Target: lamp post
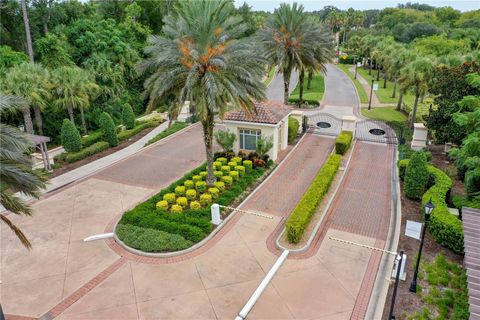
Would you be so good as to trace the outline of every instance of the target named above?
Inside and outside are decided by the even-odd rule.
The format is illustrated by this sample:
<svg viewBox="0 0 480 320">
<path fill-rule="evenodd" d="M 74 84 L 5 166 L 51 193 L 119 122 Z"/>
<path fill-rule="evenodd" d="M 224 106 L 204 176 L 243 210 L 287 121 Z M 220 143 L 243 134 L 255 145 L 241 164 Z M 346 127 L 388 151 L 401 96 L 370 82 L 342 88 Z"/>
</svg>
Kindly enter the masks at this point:
<svg viewBox="0 0 480 320">
<path fill-rule="evenodd" d="M 355 74 L 354 79 L 357 79 L 357 69 L 358 65 L 356 59 L 356 57 L 354 61 L 355 65 Z"/>
<path fill-rule="evenodd" d="M 401 270 L 402 263 L 403 261 L 404 251 L 400 251 L 400 253 L 396 255 L 397 265 L 395 283 L 392 295 L 392 299 L 390 307 L 389 315 L 388 320 L 394 320 L 396 319 L 394 315 L 394 309 L 396 297 L 398 286 Z"/>
<path fill-rule="evenodd" d="M 417 261 L 415 270 L 414 274 L 409 290 L 411 292 L 416 293 L 417 289 L 417 280 L 419 267 L 424 240 L 426 230 L 431 213 L 435 207 L 433 203 L 432 204 L 431 199 L 430 199 L 428 203 L 426 203 L 425 208 L 425 222 L 423 227 L 421 239 L 418 256 L 417 257 Z"/>
<path fill-rule="evenodd" d="M 373 93 L 374 79 L 372 79 L 371 84 L 370 98 L 369 101 L 368 110 L 372 109 L 371 108 L 372 96 Z"/>
</svg>

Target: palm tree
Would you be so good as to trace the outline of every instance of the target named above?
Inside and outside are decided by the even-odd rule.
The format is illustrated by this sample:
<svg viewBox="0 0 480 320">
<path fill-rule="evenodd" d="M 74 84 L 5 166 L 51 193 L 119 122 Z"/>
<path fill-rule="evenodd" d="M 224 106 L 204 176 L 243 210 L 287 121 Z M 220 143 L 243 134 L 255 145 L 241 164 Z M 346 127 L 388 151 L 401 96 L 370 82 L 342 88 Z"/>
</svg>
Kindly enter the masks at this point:
<svg viewBox="0 0 480 320">
<path fill-rule="evenodd" d="M 203 0 L 180 2 L 174 11 L 164 19 L 163 34 L 150 37 L 148 47 L 144 50 L 149 57 L 138 64 L 138 71 L 142 74 L 150 74 L 144 84 L 145 94 L 149 99 L 149 108 L 153 109 L 163 100 L 175 94 L 178 108 L 187 100 L 191 101 L 202 123 L 208 170 L 207 184 L 212 185 L 215 180 L 213 173 L 213 140 L 214 116 L 217 111 L 222 118 L 227 108 L 241 108 L 248 111 L 253 109 L 253 99 L 263 100 L 265 87 L 261 80 L 266 62 L 254 49 L 250 38 L 238 39 L 247 30 L 240 17 L 234 15 L 235 9 L 231 2 L 227 0 L 216 1 Z"/>
<path fill-rule="evenodd" d="M 67 109 L 71 121 L 74 123 L 74 109 L 80 109 L 82 125 L 85 135 L 88 133 L 84 115 L 84 110 L 90 106 L 91 99 L 94 97 L 99 89 L 99 87 L 95 82 L 91 73 L 78 67 L 65 66 L 55 70 L 53 73 L 54 90 L 56 97 L 54 104 L 58 107 Z"/>
<path fill-rule="evenodd" d="M 31 215 L 31 210 L 27 203 L 14 193 L 19 192 L 37 199 L 40 195 L 40 190 L 46 187 L 44 178 L 32 170 L 31 158 L 27 155 L 33 146 L 31 142 L 24 133 L 14 127 L 1 123 L 0 128 L 0 204 L 6 209 L 15 214 Z M 19 109 L 24 109 L 28 102 L 21 98 L 13 96 L 7 96 L 0 93 L 0 114 L 17 111 Z M 26 248 L 31 248 L 31 245 L 24 233 L 4 214 L 0 214 L 0 220 L 4 222 L 16 235 Z"/>
<path fill-rule="evenodd" d="M 21 5 L 25 31 L 27 44 L 27 52 L 29 56 L 31 62 L 34 62 L 34 59 L 32 41 L 30 27 L 28 14 L 26 0 L 21 0 Z"/>
<path fill-rule="evenodd" d="M 282 70 L 284 82 L 284 103 L 288 105 L 289 88 L 291 73 L 295 68 L 300 69 L 303 65 L 301 55 L 307 52 L 313 56 L 317 45 L 315 41 L 319 39 L 323 41 L 316 31 L 311 29 L 311 25 L 303 11 L 303 6 L 296 3 L 292 5 L 282 3 L 267 20 L 263 29 L 258 32 L 257 37 L 263 48 L 264 56 L 275 64 Z"/>
<path fill-rule="evenodd" d="M 50 91 L 49 72 L 39 64 L 26 62 L 9 69 L 5 77 L 4 86 L 6 91 L 23 98 L 29 103 L 22 108 L 22 111 L 25 125 L 27 133 L 33 134 L 34 133 L 30 110 L 30 105 L 34 109 L 37 128 L 40 134 L 43 135 L 43 124 L 41 112 L 46 105 L 50 97 Z"/>
<path fill-rule="evenodd" d="M 401 71 L 401 75 L 399 81 L 401 85 L 403 90 L 411 90 L 415 95 L 415 99 L 413 108 L 412 112 L 412 116 L 410 120 L 410 128 L 413 129 L 414 122 L 415 124 L 419 98 L 426 93 L 428 89 L 428 85 L 431 80 L 433 76 L 434 68 L 434 64 L 430 59 L 426 58 L 418 58 L 418 59 L 409 64 Z"/>
</svg>

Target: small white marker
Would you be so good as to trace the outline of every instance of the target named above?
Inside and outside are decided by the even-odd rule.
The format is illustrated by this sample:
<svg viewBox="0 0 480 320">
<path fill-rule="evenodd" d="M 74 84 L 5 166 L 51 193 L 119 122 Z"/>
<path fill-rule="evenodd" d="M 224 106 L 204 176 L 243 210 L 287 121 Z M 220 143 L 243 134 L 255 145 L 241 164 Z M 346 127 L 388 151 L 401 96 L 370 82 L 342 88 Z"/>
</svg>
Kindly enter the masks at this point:
<svg viewBox="0 0 480 320">
<path fill-rule="evenodd" d="M 113 237 L 113 233 L 103 233 L 105 234 L 101 234 L 93 235 L 88 237 L 83 240 L 85 242 L 97 240 L 105 239 Z"/>
</svg>

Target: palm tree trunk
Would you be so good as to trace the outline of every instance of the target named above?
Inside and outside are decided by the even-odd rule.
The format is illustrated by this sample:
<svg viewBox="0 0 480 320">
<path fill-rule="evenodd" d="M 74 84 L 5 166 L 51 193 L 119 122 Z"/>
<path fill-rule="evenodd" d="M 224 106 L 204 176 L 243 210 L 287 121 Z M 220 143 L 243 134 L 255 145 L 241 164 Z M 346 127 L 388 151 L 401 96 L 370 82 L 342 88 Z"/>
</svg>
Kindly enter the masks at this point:
<svg viewBox="0 0 480 320">
<path fill-rule="evenodd" d="M 400 91 L 399 101 L 398 99 L 398 101 L 396 110 L 400 111 L 402 106 L 403 98 L 403 91 Z"/>
<path fill-rule="evenodd" d="M 418 104 L 418 99 L 419 101 L 420 95 L 418 94 L 416 94 L 413 108 L 412 112 L 412 116 L 410 120 L 410 128 L 413 129 L 415 121 L 416 121 L 416 116 Z"/>
<path fill-rule="evenodd" d="M 303 67 L 300 72 L 299 79 L 299 103 L 298 101 L 299 107 L 303 104 L 304 82 L 305 72 L 304 68 Z"/>
<path fill-rule="evenodd" d="M 67 109 L 69 114 L 70 120 L 73 124 L 75 124 L 74 117 L 73 108 L 72 106 L 68 106 Z"/>
<path fill-rule="evenodd" d="M 80 106 L 80 110 L 81 116 L 82 125 L 84 133 L 84 135 L 88 134 L 88 132 L 85 120 L 83 107 Z"/>
<path fill-rule="evenodd" d="M 387 76 L 385 72 L 384 77 L 384 83 L 383 87 L 385 90 L 387 83 Z"/>
<path fill-rule="evenodd" d="M 291 74 L 291 70 L 286 70 L 285 67 L 283 72 L 284 88 L 284 104 L 287 105 L 288 105 L 289 91 L 290 78 Z"/>
<path fill-rule="evenodd" d="M 31 36 L 28 13 L 27 11 L 26 0 L 21 0 L 22 14 L 23 14 L 24 26 L 26 35 L 27 47 L 27 51 L 31 62 L 34 62 L 33 49 Z"/>
<path fill-rule="evenodd" d="M 204 138 L 204 142 L 206 151 L 207 165 L 207 170 L 208 174 L 207 177 L 206 182 L 208 186 L 213 186 L 215 182 L 215 178 L 213 172 L 213 138 L 214 118 L 214 114 L 208 109 L 206 117 L 203 121 L 202 119 L 202 123 Z"/>
<path fill-rule="evenodd" d="M 22 109 L 22 111 L 24 122 L 26 132 L 30 134 L 34 134 L 33 124 L 32 121 L 29 107 L 26 107 Z"/>
<path fill-rule="evenodd" d="M 310 68 L 308 72 L 307 88 L 307 90 L 310 90 L 311 88 L 311 83 L 313 79 L 313 69 Z"/>
<path fill-rule="evenodd" d="M 37 106 L 33 106 L 37 128 L 40 135 L 43 135 L 43 123 L 40 108 Z"/>
<path fill-rule="evenodd" d="M 393 90 L 391 98 L 395 98 L 396 94 L 397 79 L 395 77 L 393 85 Z"/>
</svg>

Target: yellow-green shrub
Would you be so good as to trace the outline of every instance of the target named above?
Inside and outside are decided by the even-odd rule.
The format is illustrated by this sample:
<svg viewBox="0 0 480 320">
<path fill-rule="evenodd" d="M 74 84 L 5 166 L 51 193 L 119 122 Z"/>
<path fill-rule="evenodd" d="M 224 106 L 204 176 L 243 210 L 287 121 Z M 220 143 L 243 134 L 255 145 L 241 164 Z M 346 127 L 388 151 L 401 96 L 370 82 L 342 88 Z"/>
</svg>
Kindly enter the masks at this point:
<svg viewBox="0 0 480 320">
<path fill-rule="evenodd" d="M 183 196 L 185 194 L 186 188 L 185 186 L 177 186 L 174 191 L 177 196 Z"/>
<path fill-rule="evenodd" d="M 167 201 L 163 200 L 160 201 L 156 203 L 156 208 L 160 210 L 167 211 L 169 207 L 169 203 Z"/>
<path fill-rule="evenodd" d="M 191 180 L 187 180 L 184 182 L 184 186 L 188 189 L 190 189 L 194 187 L 194 182 Z"/>
<path fill-rule="evenodd" d="M 176 197 L 174 193 L 168 193 L 163 196 L 163 200 L 167 201 L 170 205 L 171 204 L 175 203 L 175 199 Z"/>
<path fill-rule="evenodd" d="M 245 167 L 243 166 L 236 166 L 235 169 L 235 171 L 237 171 L 241 177 L 242 176 L 245 174 Z"/>
<path fill-rule="evenodd" d="M 219 192 L 220 192 L 218 188 L 214 187 L 212 187 L 208 189 L 208 193 L 212 195 L 213 198 L 217 198 L 219 194 Z"/>
<path fill-rule="evenodd" d="M 230 176 L 222 176 L 222 178 L 221 178 L 223 182 L 227 185 L 232 185 L 233 181 L 233 178 Z"/>
<path fill-rule="evenodd" d="M 195 183 L 199 181 L 202 181 L 202 177 L 199 175 L 194 175 L 192 178 L 193 182 L 195 182 Z"/>
<path fill-rule="evenodd" d="M 184 208 L 186 208 L 188 205 L 188 201 L 186 197 L 179 197 L 178 199 L 177 197 L 176 204 L 177 204 L 183 207 Z"/>
<path fill-rule="evenodd" d="M 227 158 L 223 157 L 220 157 L 215 160 L 219 162 L 223 165 L 225 165 L 227 162 L 228 161 Z"/>
<path fill-rule="evenodd" d="M 350 131 L 342 131 L 336 139 L 335 148 L 337 154 L 343 155 L 346 153 L 350 146 L 352 139 L 353 133 Z"/>
<path fill-rule="evenodd" d="M 214 171 L 214 176 L 219 179 L 219 177 L 220 179 L 222 175 L 223 177 L 223 172 L 221 171 Z"/>
<path fill-rule="evenodd" d="M 230 166 L 223 166 L 222 165 L 221 170 L 223 173 L 227 173 L 230 172 Z"/>
<path fill-rule="evenodd" d="M 213 162 L 213 166 L 215 170 L 220 170 L 220 169 L 222 165 L 222 163 L 218 161 L 214 161 L 216 162 Z"/>
<path fill-rule="evenodd" d="M 222 181 L 218 181 L 214 183 L 215 187 L 219 189 L 220 191 L 224 191 L 225 189 L 225 183 Z"/>
<path fill-rule="evenodd" d="M 200 204 L 205 207 L 209 206 L 212 202 L 212 196 L 209 194 L 205 193 L 200 196 Z"/>
<path fill-rule="evenodd" d="M 230 167 L 230 170 L 234 170 L 235 166 L 237 166 L 237 163 L 233 161 L 229 161 L 231 162 L 228 162 L 228 166 Z"/>
<path fill-rule="evenodd" d="M 242 158 L 240 157 L 233 157 L 231 161 L 233 161 L 237 163 L 237 165 L 242 163 Z"/>
<path fill-rule="evenodd" d="M 193 210 L 200 209 L 201 209 L 201 205 L 200 202 L 196 201 L 192 201 L 190 204 L 190 209 L 195 209 Z"/>
<path fill-rule="evenodd" d="M 251 160 L 244 160 L 243 162 L 243 166 L 245 167 L 247 172 L 251 171 L 253 169 L 253 165 Z"/>
<path fill-rule="evenodd" d="M 239 178 L 239 173 L 236 171 L 231 171 L 230 173 L 229 171 L 229 176 L 233 178 L 234 180 L 238 180 Z"/>
<path fill-rule="evenodd" d="M 206 191 L 207 186 L 205 181 L 197 181 L 195 184 L 195 188 L 197 191 L 202 193 Z"/>
<path fill-rule="evenodd" d="M 171 211 L 173 213 L 179 213 L 183 212 L 183 207 L 179 205 L 174 204 L 173 206 L 172 204 Z"/>
<path fill-rule="evenodd" d="M 188 189 L 186 192 L 186 198 L 189 200 L 193 200 L 195 199 L 197 195 L 197 191 L 193 189 Z"/>
<path fill-rule="evenodd" d="M 208 177 L 208 173 L 207 171 L 203 171 L 198 174 L 201 176 L 202 180 L 206 180 L 207 175 Z"/>
</svg>

